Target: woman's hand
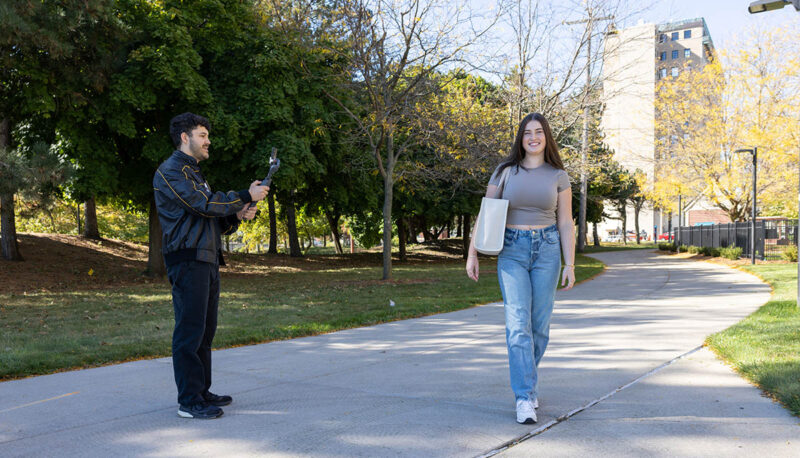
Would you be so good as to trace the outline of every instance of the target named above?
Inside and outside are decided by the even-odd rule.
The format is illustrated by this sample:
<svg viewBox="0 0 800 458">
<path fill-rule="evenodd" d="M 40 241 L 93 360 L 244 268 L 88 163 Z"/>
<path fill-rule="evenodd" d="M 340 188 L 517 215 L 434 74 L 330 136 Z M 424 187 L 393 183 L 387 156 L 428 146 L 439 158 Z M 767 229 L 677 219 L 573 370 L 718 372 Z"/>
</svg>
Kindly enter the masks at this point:
<svg viewBox="0 0 800 458">
<path fill-rule="evenodd" d="M 574 266 L 564 266 L 562 277 L 562 290 L 567 290 L 571 289 L 574 285 L 575 281 Z"/>
<path fill-rule="evenodd" d="M 468 256 L 466 267 L 467 274 L 469 278 L 475 281 L 478 281 L 479 271 L 479 265 L 477 256 Z"/>
</svg>

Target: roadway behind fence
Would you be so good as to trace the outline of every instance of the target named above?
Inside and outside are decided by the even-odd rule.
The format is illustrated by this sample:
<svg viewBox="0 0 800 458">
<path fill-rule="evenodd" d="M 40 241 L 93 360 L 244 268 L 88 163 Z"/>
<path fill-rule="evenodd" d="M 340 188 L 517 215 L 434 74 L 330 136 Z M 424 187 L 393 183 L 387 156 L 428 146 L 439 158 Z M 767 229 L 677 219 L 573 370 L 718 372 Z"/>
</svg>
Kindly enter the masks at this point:
<svg viewBox="0 0 800 458">
<path fill-rule="evenodd" d="M 688 246 L 692 245 L 702 247 L 726 247 L 735 246 L 743 249 L 742 257 L 750 257 L 751 243 L 751 222 L 735 222 L 735 223 L 682 227 L 676 228 L 676 243 Z M 792 246 L 798 246 L 798 220 L 780 219 L 782 220 L 756 220 L 756 258 L 764 260 L 770 260 L 781 259 L 782 253 Z"/>
</svg>

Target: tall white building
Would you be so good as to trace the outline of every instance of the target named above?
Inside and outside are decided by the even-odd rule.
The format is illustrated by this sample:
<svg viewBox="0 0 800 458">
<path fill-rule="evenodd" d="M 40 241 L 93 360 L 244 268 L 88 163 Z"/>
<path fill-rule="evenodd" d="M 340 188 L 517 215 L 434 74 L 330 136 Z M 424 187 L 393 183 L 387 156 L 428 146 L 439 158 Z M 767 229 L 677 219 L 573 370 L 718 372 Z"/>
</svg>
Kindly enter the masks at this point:
<svg viewBox="0 0 800 458">
<path fill-rule="evenodd" d="M 714 46 L 704 19 L 696 18 L 676 22 L 657 24 L 643 24 L 610 32 L 605 39 L 603 74 L 603 100 L 605 107 L 601 122 L 606 144 L 615 152 L 615 160 L 632 172 L 640 168 L 648 177 L 648 181 L 652 183 L 656 168 L 656 129 L 655 94 L 656 84 L 659 79 L 677 76 L 682 71 L 701 69 L 714 57 Z M 646 231 L 649 236 L 667 231 L 667 216 L 646 205 L 639 216 L 640 230 Z M 620 220 L 605 220 L 597 227 L 601 238 L 622 227 Z M 627 229 L 634 230 L 634 208 L 628 208 Z M 677 224 L 677 215 L 673 215 L 673 227 Z"/>
</svg>

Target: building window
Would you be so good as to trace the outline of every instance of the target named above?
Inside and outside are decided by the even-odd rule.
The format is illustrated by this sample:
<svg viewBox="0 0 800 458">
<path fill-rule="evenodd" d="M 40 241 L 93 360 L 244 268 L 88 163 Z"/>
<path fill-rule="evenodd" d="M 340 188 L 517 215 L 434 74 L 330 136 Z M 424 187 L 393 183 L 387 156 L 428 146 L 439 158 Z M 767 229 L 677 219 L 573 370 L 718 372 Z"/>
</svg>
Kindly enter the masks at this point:
<svg viewBox="0 0 800 458">
<path fill-rule="evenodd" d="M 684 33 L 684 39 L 691 38 L 691 30 L 685 30 Z"/>
<path fill-rule="evenodd" d="M 663 68 L 659 69 L 659 76 L 660 78 L 664 78 L 667 76 L 667 72 L 666 68 Z"/>
<path fill-rule="evenodd" d="M 691 56 L 691 50 L 689 49 L 684 49 L 684 57 L 686 58 L 690 58 Z"/>
<path fill-rule="evenodd" d="M 671 37 L 671 41 L 673 41 L 678 40 L 679 36 L 679 32 L 672 32 Z"/>
<path fill-rule="evenodd" d="M 676 77 L 678 76 L 678 67 L 672 67 L 671 70 L 671 76 Z"/>
<path fill-rule="evenodd" d="M 678 50 L 673 50 L 672 53 L 672 59 L 677 59 L 679 54 L 678 55 Z"/>
<path fill-rule="evenodd" d="M 665 61 L 666 59 L 666 52 L 661 52 L 660 55 L 659 60 L 661 61 Z"/>
<path fill-rule="evenodd" d="M 667 40 L 667 38 L 665 34 L 661 34 L 659 37 L 659 42 L 662 43 L 666 42 Z"/>
</svg>

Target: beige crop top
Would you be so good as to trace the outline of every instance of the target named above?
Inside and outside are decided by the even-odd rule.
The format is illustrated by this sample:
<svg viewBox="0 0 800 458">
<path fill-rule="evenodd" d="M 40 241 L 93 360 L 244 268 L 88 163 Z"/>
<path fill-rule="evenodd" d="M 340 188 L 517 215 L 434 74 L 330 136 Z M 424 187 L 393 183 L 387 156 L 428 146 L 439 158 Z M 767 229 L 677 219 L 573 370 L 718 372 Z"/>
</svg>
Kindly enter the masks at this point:
<svg viewBox="0 0 800 458">
<path fill-rule="evenodd" d="M 557 194 L 570 187 L 569 176 L 564 170 L 554 168 L 549 164 L 545 163 L 541 166 L 531 169 L 511 165 L 501 198 L 509 200 L 509 208 L 506 225 L 543 226 L 548 226 L 556 223 Z M 498 186 L 502 174 L 497 167 L 488 184 Z"/>
</svg>

